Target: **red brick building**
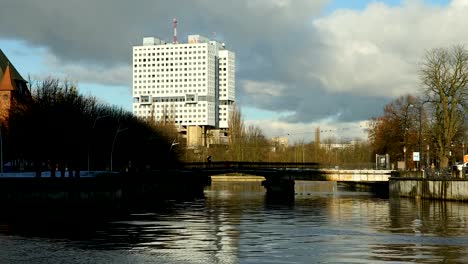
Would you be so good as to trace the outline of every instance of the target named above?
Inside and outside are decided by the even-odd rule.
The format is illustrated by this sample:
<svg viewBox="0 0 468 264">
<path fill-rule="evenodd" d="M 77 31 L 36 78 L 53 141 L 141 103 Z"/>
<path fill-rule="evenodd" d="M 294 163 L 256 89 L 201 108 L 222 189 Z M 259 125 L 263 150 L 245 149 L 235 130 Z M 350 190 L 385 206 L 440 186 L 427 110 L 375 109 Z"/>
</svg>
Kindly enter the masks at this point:
<svg viewBox="0 0 468 264">
<path fill-rule="evenodd" d="M 11 107 L 16 104 L 25 102 L 31 95 L 29 90 L 27 86 L 27 81 L 24 80 L 13 65 L 6 56 L 0 48 L 0 124 L 5 122 L 8 119 Z"/>
</svg>

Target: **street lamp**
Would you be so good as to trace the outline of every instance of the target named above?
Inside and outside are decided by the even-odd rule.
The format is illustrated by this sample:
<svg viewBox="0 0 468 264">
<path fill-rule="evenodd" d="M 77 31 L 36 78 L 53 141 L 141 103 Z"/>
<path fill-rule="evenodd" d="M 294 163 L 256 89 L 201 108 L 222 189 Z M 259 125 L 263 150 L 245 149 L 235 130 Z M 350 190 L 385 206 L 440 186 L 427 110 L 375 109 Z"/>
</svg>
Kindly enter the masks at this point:
<svg viewBox="0 0 468 264">
<path fill-rule="evenodd" d="M 462 149 L 462 161 L 465 162 L 465 145 L 464 140 L 463 138 Z"/>
<path fill-rule="evenodd" d="M 406 149 L 407 151 L 406 146 L 403 147 L 404 157 L 404 167 L 405 171 L 407 167 L 407 162 L 406 151 Z"/>
<path fill-rule="evenodd" d="M 426 168 L 429 168 L 430 166 L 430 154 L 429 150 L 430 150 L 429 142 L 426 147 L 427 152 L 426 157 Z"/>
<path fill-rule="evenodd" d="M 420 160 L 418 164 L 419 164 L 419 170 L 421 167 L 421 158 L 423 157 L 422 150 L 422 144 L 421 140 L 422 136 L 422 111 L 425 103 L 427 103 L 430 101 L 423 101 L 419 107 L 419 137 L 418 141 L 419 145 L 419 160 Z"/>
<path fill-rule="evenodd" d="M 118 134 L 123 131 L 127 130 L 129 128 L 126 128 L 120 129 L 120 123 L 119 126 L 115 134 L 112 145 L 110 159 L 110 170 L 112 173 L 113 169 L 113 153 L 116 140 Z"/>
<path fill-rule="evenodd" d="M 174 139 L 170 147 L 168 154 L 168 161 L 170 161 L 170 154 L 172 150 L 172 149 L 174 146 L 179 145 L 179 142 L 176 142 L 176 139 Z"/>
<path fill-rule="evenodd" d="M 91 143 L 91 139 L 88 140 L 87 162 L 87 166 L 88 176 L 90 172 L 90 155 Z M 111 115 L 106 115 L 104 116 L 98 116 L 94 121 L 92 128 L 92 132 L 94 132 L 94 129 L 96 125 L 96 122 L 100 119 L 105 118 L 110 116 Z"/>
</svg>

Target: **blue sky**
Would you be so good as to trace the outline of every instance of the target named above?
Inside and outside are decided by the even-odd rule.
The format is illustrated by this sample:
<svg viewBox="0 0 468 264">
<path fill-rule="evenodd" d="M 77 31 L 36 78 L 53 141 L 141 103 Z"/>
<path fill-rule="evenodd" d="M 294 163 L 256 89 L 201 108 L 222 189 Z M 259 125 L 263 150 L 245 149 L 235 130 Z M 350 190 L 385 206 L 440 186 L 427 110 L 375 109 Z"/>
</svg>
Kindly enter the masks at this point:
<svg viewBox="0 0 468 264">
<path fill-rule="evenodd" d="M 370 0 L 372 1 L 366 0 L 334 0 L 327 6 L 324 13 L 329 14 L 333 12 L 338 9 L 344 9 L 363 10 L 369 3 L 374 2 L 382 2 L 390 6 L 398 6 L 402 4 L 405 0 L 401 1 L 402 0 L 390 0 L 382 1 Z M 443 6 L 448 4 L 450 2 L 447 0 L 426 0 L 424 1 L 420 1 L 435 6 Z"/>
<path fill-rule="evenodd" d="M 29 76 L 34 80 L 39 80 L 46 77 L 57 77 L 65 79 L 70 78 L 66 72 L 62 72 L 56 69 L 52 69 L 46 65 L 46 47 L 32 47 L 23 41 L 7 39 L 0 39 L 0 47 L 26 80 Z M 81 93 L 85 95 L 91 95 L 96 97 L 106 103 L 119 106 L 131 112 L 132 95 L 128 86 L 116 85 L 106 85 L 79 81 L 71 79 L 76 82 Z"/>
<path fill-rule="evenodd" d="M 175 15 L 179 21 L 179 39 L 185 40 L 188 34 L 199 34 L 211 36 L 214 31 L 237 53 L 237 100 L 247 123 L 263 127 L 267 135 L 307 131 L 319 126 L 325 129 L 357 128 L 349 132 L 365 136 L 361 130 L 364 121 L 381 113 L 384 105 L 397 97 L 409 92 L 418 94 L 417 65 L 425 49 L 443 46 L 468 43 L 466 28 L 467 0 L 364 1 L 290 0 L 189 1 L 138 0 L 139 6 L 146 6 L 144 10 L 124 1 L 101 0 L 97 2 L 90 0 L 76 1 L 43 0 L 40 5 L 34 0 L 16 1 L 0 0 L 10 8 L 0 10 L 0 47 L 25 78 L 40 79 L 50 75 L 75 81 L 82 93 L 96 96 L 104 102 L 120 106 L 130 111 L 132 107 L 130 60 L 132 45 L 139 45 L 143 36 L 157 36 L 167 40 L 171 38 L 171 20 Z M 229 8 L 240 16 L 219 13 L 220 8 Z M 202 9 L 203 16 L 193 10 Z M 19 12 L 24 19 L 17 20 Z"/>
<path fill-rule="evenodd" d="M 374 2 L 376 1 L 360 0 L 353 0 L 349 1 L 345 0 L 333 0 L 335 1 L 331 1 L 331 3 L 327 5 L 326 9 L 324 11 L 325 14 L 329 14 L 339 9 L 346 9 L 361 10 L 365 8 L 369 3 L 370 2 Z M 388 5 L 394 6 L 399 5 L 401 1 L 395 0 L 389 0 L 385 1 L 380 1 L 385 3 Z"/>
</svg>

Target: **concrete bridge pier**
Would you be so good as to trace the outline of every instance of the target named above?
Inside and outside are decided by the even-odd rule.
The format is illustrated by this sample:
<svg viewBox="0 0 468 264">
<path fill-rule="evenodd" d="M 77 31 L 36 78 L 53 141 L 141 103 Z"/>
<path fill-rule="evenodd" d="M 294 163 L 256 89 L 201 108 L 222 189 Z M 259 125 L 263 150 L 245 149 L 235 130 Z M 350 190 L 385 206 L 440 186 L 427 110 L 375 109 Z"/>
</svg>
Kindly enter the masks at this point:
<svg viewBox="0 0 468 264">
<path fill-rule="evenodd" d="M 294 197 L 295 191 L 295 181 L 291 179 L 287 179 L 275 178 L 266 177 L 266 180 L 262 181 L 262 186 L 264 186 L 265 187 L 267 196 L 279 196 L 283 197 L 290 196 Z"/>
</svg>

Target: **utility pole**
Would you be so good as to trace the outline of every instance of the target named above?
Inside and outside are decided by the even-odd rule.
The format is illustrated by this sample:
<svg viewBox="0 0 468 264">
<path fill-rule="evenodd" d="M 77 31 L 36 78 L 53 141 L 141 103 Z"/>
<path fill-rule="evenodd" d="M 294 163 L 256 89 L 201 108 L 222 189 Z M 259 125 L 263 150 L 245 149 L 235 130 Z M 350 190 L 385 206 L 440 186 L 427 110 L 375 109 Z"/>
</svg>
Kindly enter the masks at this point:
<svg viewBox="0 0 468 264">
<path fill-rule="evenodd" d="M 91 139 L 88 139 L 87 159 L 87 164 L 88 176 L 90 173 L 90 161 L 91 143 Z M 103 116 L 99 116 L 95 118 L 92 128 L 90 132 L 92 134 L 94 133 L 95 125 L 96 127 L 96 122 L 100 119 L 105 118 L 110 116 L 111 115 L 107 115 Z"/>
<path fill-rule="evenodd" d="M 406 153 L 407 149 L 406 148 L 406 144 L 403 148 L 404 156 L 404 169 L 407 170 L 407 158 Z"/>
<path fill-rule="evenodd" d="M 419 108 L 419 134 L 418 138 L 419 148 L 419 160 L 421 160 L 417 163 L 419 163 L 419 170 L 421 167 L 421 161 L 423 156 L 422 151 L 422 115 L 424 104 L 428 102 L 429 101 L 425 101 L 423 102 L 422 102 Z"/>
<path fill-rule="evenodd" d="M 170 162 L 170 155 L 172 150 L 174 146 L 179 145 L 179 142 L 176 142 L 177 139 L 174 139 L 172 143 L 168 152 L 168 162 Z"/>
<path fill-rule="evenodd" d="M 112 173 L 113 169 L 113 153 L 115 144 L 117 137 L 118 134 L 123 131 L 127 130 L 129 128 L 126 128 L 120 129 L 120 123 L 118 127 L 118 128 L 115 134 L 112 145 L 110 159 L 110 170 Z"/>
<path fill-rule="evenodd" d="M 426 151 L 427 149 L 426 158 L 426 168 L 429 168 L 430 166 L 430 146 L 428 142 L 427 147 Z"/>
</svg>

